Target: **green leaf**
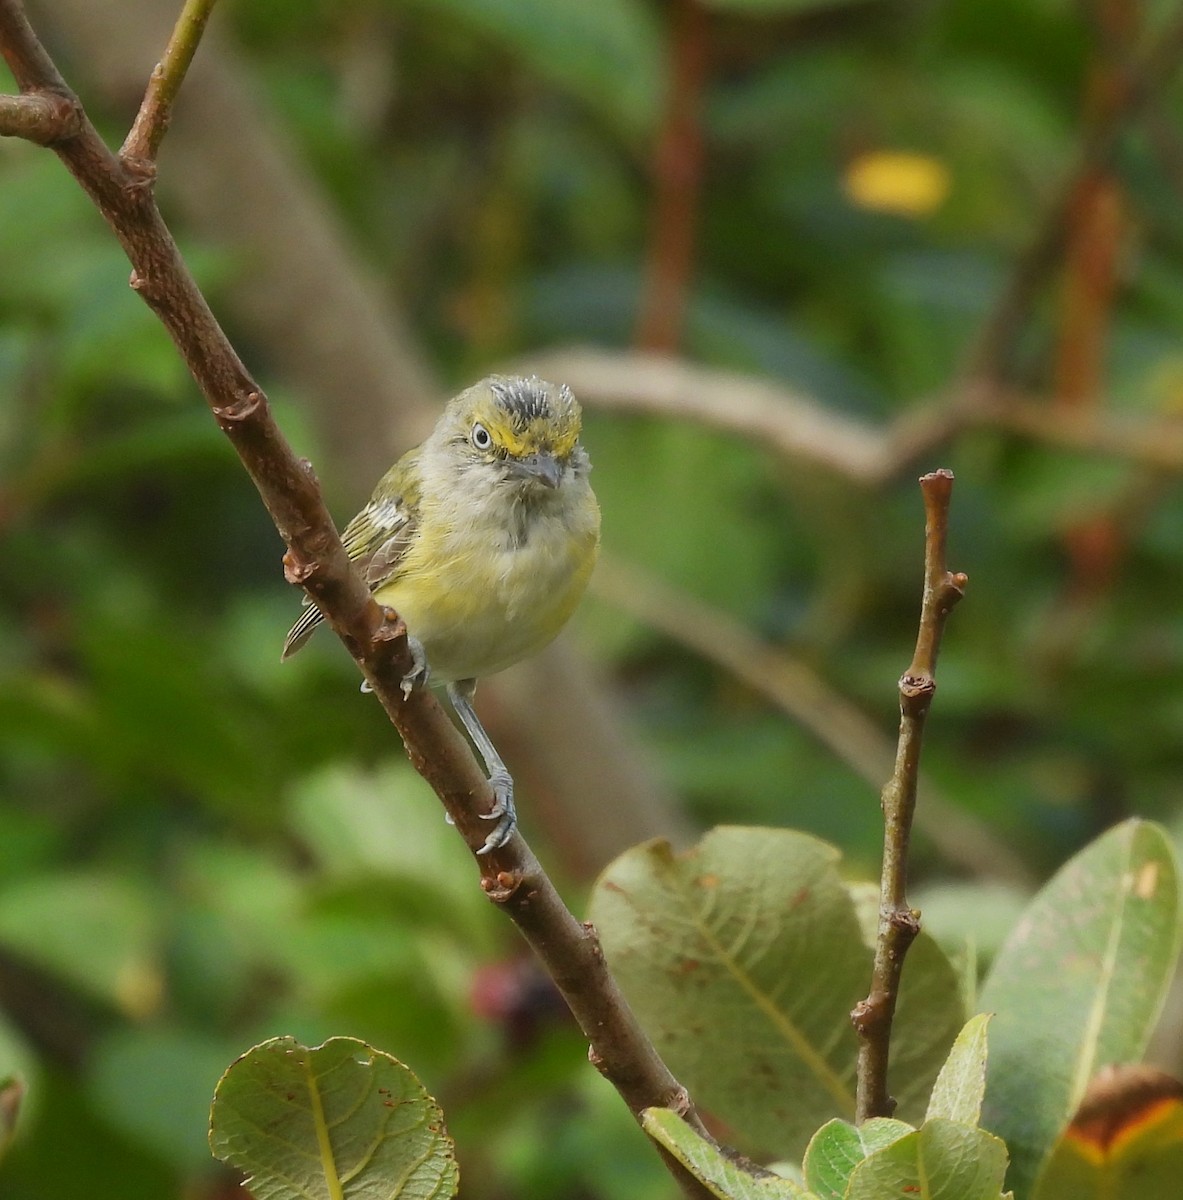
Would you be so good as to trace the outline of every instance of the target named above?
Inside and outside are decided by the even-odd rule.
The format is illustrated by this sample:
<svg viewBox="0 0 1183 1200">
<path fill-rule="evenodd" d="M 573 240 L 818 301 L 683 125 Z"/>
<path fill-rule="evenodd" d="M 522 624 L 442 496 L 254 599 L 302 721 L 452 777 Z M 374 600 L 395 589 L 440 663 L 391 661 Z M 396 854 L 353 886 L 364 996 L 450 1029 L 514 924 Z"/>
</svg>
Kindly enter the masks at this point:
<svg viewBox="0 0 1183 1200">
<path fill-rule="evenodd" d="M 58 975 L 89 995 L 114 1006 L 131 1016 L 143 1016 L 153 1011 L 159 1001 L 161 981 L 158 959 L 159 913 L 150 893 L 121 878 L 97 872 L 35 876 L 0 893 L 0 943 Z"/>
<path fill-rule="evenodd" d="M 1138 1061 L 1160 1010 L 1179 947 L 1177 869 L 1166 834 L 1155 824 L 1132 819 L 1109 831 L 1067 863 L 1037 895 L 997 959 L 981 996 L 981 1008 L 994 1011 L 983 1124 L 1004 1138 L 1012 1156 L 1010 1183 L 1021 1196 L 1029 1193 L 1054 1140 L 1080 1102 L 1090 1079 L 1104 1063 Z"/>
<path fill-rule="evenodd" d="M 642 1115 L 642 1126 L 650 1136 L 721 1200 L 813 1200 L 812 1194 L 807 1192 L 796 1183 L 768 1172 L 758 1175 L 746 1170 L 703 1138 L 672 1110 L 660 1108 L 648 1108 Z"/>
<path fill-rule="evenodd" d="M 661 841 L 631 849 L 607 868 L 593 894 L 591 912 L 614 972 L 662 1054 L 699 1100 L 757 1148 L 798 1159 L 819 1122 L 830 1116 L 853 1118 L 857 1043 L 848 1014 L 869 985 L 872 958 L 853 898 L 837 873 L 838 851 L 813 837 L 790 830 L 723 827 L 710 832 L 691 852 L 678 857 Z M 904 976 L 893 1047 L 893 1087 L 898 1087 L 903 1115 L 922 1116 L 933 1082 L 964 1019 L 955 973 L 935 943 L 923 937 L 914 944 Z"/>
<path fill-rule="evenodd" d="M 216 1038 L 192 1030 L 131 1027 L 117 1029 L 103 1038 L 94 1052 L 86 1089 L 95 1109 L 109 1123 L 178 1168 L 189 1172 L 207 1165 L 209 1152 L 202 1133 L 208 1115 L 210 1094 L 233 1051 Z"/>
<path fill-rule="evenodd" d="M 356 1039 L 334 1038 L 310 1050 L 287 1036 L 258 1045 L 231 1065 L 217 1086 L 210 1118 L 210 1147 L 217 1158 L 249 1174 L 246 1184 L 258 1200 L 391 1200 L 395 1197 L 434 1200 L 456 1194 L 458 1175 L 452 1143 L 444 1128 L 442 1113 L 410 1070 L 396 1060 Z"/>
<path fill-rule="evenodd" d="M 651 12 L 638 0 L 598 0 L 594 5 L 582 0 L 416 0 L 420 8 L 458 18 L 502 43 L 550 81 L 605 111 L 632 135 L 650 131 L 656 124 L 665 75 L 659 29 Z"/>
<path fill-rule="evenodd" d="M 858 1126 L 836 1119 L 826 1123 L 813 1137 L 805 1154 L 804 1167 L 806 1183 L 821 1200 L 843 1200 L 853 1169 L 869 1155 L 914 1131 L 909 1124 L 889 1118 L 873 1118 Z"/>
<path fill-rule="evenodd" d="M 978 1125 L 985 1091 L 987 1056 L 987 1030 L 992 1014 L 977 1014 L 968 1021 L 958 1036 L 933 1088 L 926 1119 L 944 1118 L 970 1125 Z"/>
<path fill-rule="evenodd" d="M 666 842 L 652 842 L 629 850 L 610 865 L 595 886 L 590 916 L 599 930 L 608 961 L 658 1049 L 700 1102 L 764 1148 L 797 1158 L 820 1120 L 831 1114 L 853 1117 L 856 1043 L 848 1012 L 868 984 L 870 963 L 852 903 L 836 871 L 837 850 L 809 836 L 786 830 L 730 827 L 712 830 L 692 851 L 676 857 Z"/>
<path fill-rule="evenodd" d="M 907 1197 L 911 1200 L 999 1200 L 1007 1165 L 1007 1149 L 1001 1140 L 977 1128 L 938 1118 L 866 1157 L 852 1172 L 845 1200 L 884 1200 L 888 1197 Z"/>
</svg>

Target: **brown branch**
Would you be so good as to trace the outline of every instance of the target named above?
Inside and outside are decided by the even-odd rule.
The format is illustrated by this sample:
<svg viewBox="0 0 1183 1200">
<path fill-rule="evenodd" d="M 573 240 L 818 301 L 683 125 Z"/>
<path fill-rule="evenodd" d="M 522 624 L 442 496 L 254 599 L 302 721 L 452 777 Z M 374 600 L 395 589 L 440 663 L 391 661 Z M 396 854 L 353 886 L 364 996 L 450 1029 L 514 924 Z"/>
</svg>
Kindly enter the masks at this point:
<svg viewBox="0 0 1183 1200">
<path fill-rule="evenodd" d="M 1155 43 L 1137 59 L 1130 60 L 1113 71 L 1111 98 L 1103 115 L 1091 125 L 1080 146 L 1075 164 L 1069 169 L 1024 253 L 1020 256 L 1004 290 L 983 325 L 969 353 L 962 377 L 996 385 L 1005 379 L 1015 347 L 1042 287 L 1061 260 L 1071 223 L 1069 219 L 1080 181 L 1109 164 L 1124 127 L 1138 116 L 1175 73 L 1183 53 L 1183 14 L 1167 26 Z"/>
<path fill-rule="evenodd" d="M 171 117 L 171 109 L 202 37 L 216 0 L 185 0 L 184 6 L 167 45 L 163 58 L 152 71 L 142 103 L 120 153 L 120 157 L 126 160 L 135 159 L 145 163 L 154 163 Z"/>
<path fill-rule="evenodd" d="M 542 375 L 565 379 L 586 406 L 611 411 L 687 419 L 740 435 L 788 457 L 810 459 L 859 483 L 873 485 L 881 481 L 891 453 L 887 435 L 857 420 L 826 410 L 817 400 L 774 382 L 733 372 L 709 368 L 662 355 L 573 348 L 530 356 L 523 366 Z"/>
<path fill-rule="evenodd" d="M 954 474 L 940 469 L 920 478 L 926 514 L 924 591 L 918 636 L 912 663 L 899 682 L 901 720 L 895 769 L 882 795 L 885 829 L 878 930 L 870 993 L 850 1014 L 860 1041 L 857 1072 L 856 1119 L 860 1122 L 875 1116 L 890 1116 L 896 1106 L 887 1089 L 890 1040 L 904 957 L 919 931 L 919 914 L 908 906 L 906 894 L 908 852 L 916 801 L 923 730 L 935 691 L 935 669 L 946 618 L 964 593 L 967 576 L 948 572 L 946 564 L 947 523 Z"/>
<path fill-rule="evenodd" d="M 671 62 L 669 89 L 653 165 L 654 190 L 649 237 L 635 341 L 643 350 L 673 353 L 681 342 L 694 264 L 705 158 L 704 137 L 701 122 L 702 97 L 708 74 L 710 43 L 709 14 L 698 0 L 675 0 L 671 6 L 670 54 Z"/>
<path fill-rule="evenodd" d="M 490 789 L 466 742 L 428 691 L 418 691 L 405 698 L 400 684 L 411 665 L 403 623 L 388 610 L 380 610 L 344 552 L 308 462 L 298 460 L 276 425 L 265 398 L 225 336 L 188 271 L 139 170 L 114 156 L 82 113 L 79 132 L 53 148 L 105 217 L 132 262 L 132 284 L 165 325 L 222 429 L 241 458 L 288 549 L 284 557 L 286 578 L 304 588 L 341 638 L 404 741 L 411 762 L 437 794 L 473 852 L 480 848 L 488 829 L 481 816 L 493 806 Z M 648 1106 L 673 1107 L 703 1132 L 688 1096 L 657 1055 L 605 967 L 594 930 L 579 923 L 563 904 L 521 836 L 500 850 L 478 859 L 485 893 L 509 914 L 550 971 L 591 1045 L 591 1058 L 637 1116 Z M 0 49 L 22 90 L 73 96 L 28 23 L 17 0 L 0 0 Z M 667 1161 L 687 1195 L 706 1196 L 705 1189 L 668 1157 Z"/>
<path fill-rule="evenodd" d="M 661 355 L 572 347 L 528 356 L 512 368 L 565 380 L 587 407 L 615 413 L 687 420 L 748 440 L 787 459 L 813 463 L 858 485 L 872 488 L 884 485 L 967 429 L 992 429 L 1019 434 L 1052 446 L 1123 459 L 1173 471 L 1183 470 L 1183 421 L 1168 417 L 1125 417 L 1103 413 L 1056 411 L 1037 399 L 971 379 L 943 399 L 909 411 L 883 429 L 827 409 L 819 400 L 775 381 L 707 367 Z"/>
<path fill-rule="evenodd" d="M 50 146 L 58 140 L 75 135 L 80 127 L 80 110 L 68 97 L 45 92 L 36 94 L 0 95 L 0 135 L 17 137 L 45 146 Z"/>
<path fill-rule="evenodd" d="M 590 586 L 602 599 L 728 671 L 802 727 L 874 788 L 891 772 L 895 750 L 890 741 L 868 717 L 805 662 L 777 646 L 764 642 L 724 613 L 659 580 L 650 573 L 602 555 Z M 946 860 L 973 876 L 1030 886 L 1033 878 L 1019 857 L 983 823 L 941 796 L 934 785 L 922 777 L 918 782 L 922 803 L 917 810 L 916 827 L 933 843 Z"/>
</svg>

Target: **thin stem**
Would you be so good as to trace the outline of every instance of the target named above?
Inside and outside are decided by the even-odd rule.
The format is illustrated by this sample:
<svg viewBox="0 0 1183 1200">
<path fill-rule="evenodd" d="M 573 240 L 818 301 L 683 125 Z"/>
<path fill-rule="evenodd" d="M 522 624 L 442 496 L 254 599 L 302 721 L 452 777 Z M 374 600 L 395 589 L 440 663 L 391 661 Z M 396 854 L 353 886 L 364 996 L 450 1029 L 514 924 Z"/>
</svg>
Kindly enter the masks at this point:
<svg viewBox="0 0 1183 1200">
<path fill-rule="evenodd" d="M 901 720 L 894 772 L 882 795 L 885 829 L 878 930 L 870 991 L 850 1015 L 860 1040 L 857 1073 L 856 1118 L 860 1122 L 875 1116 L 890 1116 L 895 1106 L 887 1087 L 890 1040 L 904 958 L 919 931 L 919 914 L 908 906 L 906 895 L 908 853 L 916 801 L 923 730 L 935 690 L 935 669 L 946 618 L 963 594 L 968 577 L 948 572 L 946 565 L 947 524 L 954 477 L 949 470 L 938 470 L 920 478 L 926 514 L 925 578 L 919 631 L 912 663 L 899 682 Z"/>
<path fill-rule="evenodd" d="M 171 118 L 171 110 L 204 32 L 216 0 L 186 0 L 162 58 L 153 70 L 140 107 L 120 153 L 120 158 L 147 163 L 154 162 Z"/>
</svg>

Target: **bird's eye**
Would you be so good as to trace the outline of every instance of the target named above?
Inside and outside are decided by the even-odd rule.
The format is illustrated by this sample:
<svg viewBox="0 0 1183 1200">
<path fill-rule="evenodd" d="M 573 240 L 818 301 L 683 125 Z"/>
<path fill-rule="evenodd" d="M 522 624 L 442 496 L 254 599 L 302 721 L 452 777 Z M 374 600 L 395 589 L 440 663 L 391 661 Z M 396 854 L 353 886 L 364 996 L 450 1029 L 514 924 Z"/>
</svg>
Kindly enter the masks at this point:
<svg viewBox="0 0 1183 1200">
<path fill-rule="evenodd" d="M 488 430 L 481 423 L 476 423 L 473 428 L 471 435 L 471 439 L 474 446 L 481 450 L 486 450 L 490 448 L 492 444 L 492 438 Z"/>
</svg>

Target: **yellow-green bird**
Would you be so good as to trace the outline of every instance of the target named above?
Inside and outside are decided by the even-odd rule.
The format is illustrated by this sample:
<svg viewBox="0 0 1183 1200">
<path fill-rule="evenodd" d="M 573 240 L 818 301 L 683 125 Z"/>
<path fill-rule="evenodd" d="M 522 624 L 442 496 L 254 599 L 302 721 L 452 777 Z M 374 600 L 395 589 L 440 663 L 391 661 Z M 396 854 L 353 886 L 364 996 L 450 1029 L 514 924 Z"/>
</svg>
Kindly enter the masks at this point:
<svg viewBox="0 0 1183 1200">
<path fill-rule="evenodd" d="M 533 654 L 550 642 L 571 616 L 584 591 L 598 554 L 601 514 L 589 482 L 590 460 L 580 441 L 581 409 L 569 388 L 532 377 L 489 376 L 451 399 L 428 439 L 402 457 L 380 481 L 366 505 L 345 528 L 342 542 L 380 603 L 396 610 L 406 623 L 417 665 L 406 682 L 444 683 L 453 707 L 483 759 L 496 800 L 488 819 L 497 821 L 479 853 L 496 849 L 510 838 L 516 823 L 512 779 L 471 705 L 477 681 Z M 307 609 L 287 634 L 282 656 L 284 660 L 301 648 L 324 618 L 306 599 Z"/>
</svg>

